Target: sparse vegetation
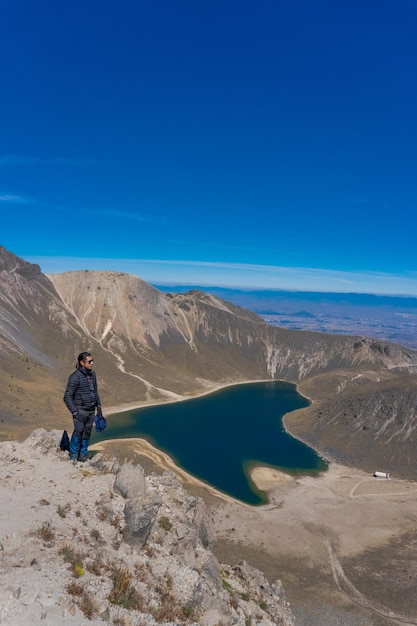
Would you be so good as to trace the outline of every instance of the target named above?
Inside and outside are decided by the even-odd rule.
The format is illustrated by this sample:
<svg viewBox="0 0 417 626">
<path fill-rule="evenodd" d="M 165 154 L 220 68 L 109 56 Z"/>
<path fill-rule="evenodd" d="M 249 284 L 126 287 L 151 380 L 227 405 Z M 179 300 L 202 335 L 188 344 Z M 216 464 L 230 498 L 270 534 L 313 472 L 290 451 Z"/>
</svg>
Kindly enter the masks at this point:
<svg viewBox="0 0 417 626">
<path fill-rule="evenodd" d="M 81 577 L 84 576 L 85 573 L 83 569 L 79 564 L 75 564 L 73 568 L 74 575 L 77 577 Z"/>
<path fill-rule="evenodd" d="M 65 544 L 59 551 L 59 553 L 64 559 L 64 560 L 70 564 L 72 573 L 76 577 L 80 577 L 84 575 L 83 564 L 83 556 L 80 552 L 73 549 L 69 544 Z"/>
<path fill-rule="evenodd" d="M 161 528 L 168 532 L 172 530 L 172 524 L 169 519 L 165 516 L 163 516 L 159 518 L 158 523 Z"/>
<path fill-rule="evenodd" d="M 57 510 L 58 515 L 62 518 L 66 518 L 67 513 L 71 510 L 71 506 L 68 502 L 65 506 L 58 505 Z"/>
<path fill-rule="evenodd" d="M 222 585 L 225 590 L 231 595 L 233 594 L 233 590 L 231 585 L 222 575 Z"/>
<path fill-rule="evenodd" d="M 90 532 L 90 536 L 95 540 L 98 541 L 101 537 L 100 538 L 100 533 L 97 528 L 93 528 Z"/>
<path fill-rule="evenodd" d="M 160 595 L 160 602 L 159 606 L 150 610 L 153 617 L 157 622 L 172 622 L 178 625 L 195 621 L 196 616 L 196 612 L 194 608 L 190 606 L 179 604 L 171 594 L 162 592 Z"/>
<path fill-rule="evenodd" d="M 114 615 L 112 622 L 114 625 L 115 626 L 130 626 L 130 620 L 122 616 L 118 615 L 116 615 L 115 617 Z"/>
<path fill-rule="evenodd" d="M 127 609 L 141 610 L 144 604 L 143 599 L 132 584 L 129 570 L 125 567 L 117 567 L 112 574 L 113 588 L 108 597 L 110 603 L 115 604 Z"/>
<path fill-rule="evenodd" d="M 102 556 L 100 554 L 96 554 L 94 560 L 87 560 L 85 564 L 85 568 L 91 573 L 97 576 L 102 575 L 102 572 L 109 568 L 107 564 L 102 560 Z"/>
<path fill-rule="evenodd" d="M 84 592 L 81 597 L 79 604 L 80 608 L 83 613 L 88 619 L 92 619 L 96 613 L 96 608 L 95 604 L 94 599 L 91 595 Z"/>
<path fill-rule="evenodd" d="M 48 522 L 44 522 L 38 530 L 38 534 L 41 539 L 46 543 L 50 543 L 55 537 L 55 532 L 51 526 Z"/>
<path fill-rule="evenodd" d="M 116 528 L 120 526 L 120 519 L 118 515 L 115 515 L 111 521 L 111 525 Z"/>
<path fill-rule="evenodd" d="M 66 586 L 66 590 L 69 595 L 77 596 L 81 596 L 84 590 L 84 587 L 80 584 L 74 581 L 72 581 Z"/>
<path fill-rule="evenodd" d="M 155 551 L 152 545 L 146 544 L 143 549 L 144 553 L 148 555 L 151 559 L 155 554 Z"/>
</svg>

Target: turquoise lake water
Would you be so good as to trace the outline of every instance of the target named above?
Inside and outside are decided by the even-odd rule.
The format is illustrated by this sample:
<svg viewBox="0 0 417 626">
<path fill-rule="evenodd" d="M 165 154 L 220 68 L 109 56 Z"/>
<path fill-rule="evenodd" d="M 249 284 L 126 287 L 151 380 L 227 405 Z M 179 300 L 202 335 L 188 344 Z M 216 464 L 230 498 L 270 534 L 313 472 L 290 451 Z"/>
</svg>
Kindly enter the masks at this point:
<svg viewBox="0 0 417 626">
<path fill-rule="evenodd" d="M 258 492 L 249 479 L 249 469 L 255 465 L 269 466 L 297 474 L 315 474 L 328 468 L 326 462 L 306 445 L 287 434 L 282 427 L 282 418 L 286 413 L 309 405 L 309 401 L 298 393 L 294 384 L 281 382 L 258 382 L 229 387 L 202 397 L 179 402 L 137 409 L 111 416 L 106 431 L 93 436 L 92 442 L 108 439 L 131 437 L 142 437 L 170 456 L 176 464 L 195 476 L 231 496 L 249 504 L 256 505 L 265 501 L 265 495 Z"/>
</svg>

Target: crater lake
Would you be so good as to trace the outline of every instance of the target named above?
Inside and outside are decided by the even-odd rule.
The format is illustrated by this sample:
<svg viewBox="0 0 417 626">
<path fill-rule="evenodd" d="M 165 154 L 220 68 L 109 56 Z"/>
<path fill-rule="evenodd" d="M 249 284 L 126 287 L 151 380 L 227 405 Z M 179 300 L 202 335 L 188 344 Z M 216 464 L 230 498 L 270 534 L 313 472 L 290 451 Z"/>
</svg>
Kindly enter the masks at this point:
<svg viewBox="0 0 417 626">
<path fill-rule="evenodd" d="M 298 392 L 294 384 L 278 381 L 239 384 L 219 390 L 208 395 L 167 404 L 149 406 L 112 415 L 104 432 L 93 434 L 92 443 L 107 439 L 130 438 L 142 438 L 169 455 L 177 465 L 196 477 L 229 495 L 253 506 L 267 501 L 264 493 L 258 491 L 250 479 L 250 469 L 255 466 L 268 466 L 293 474 L 316 474 L 327 469 L 327 463 L 309 447 L 284 431 L 282 420 L 284 414 L 309 405 L 309 401 Z"/>
</svg>

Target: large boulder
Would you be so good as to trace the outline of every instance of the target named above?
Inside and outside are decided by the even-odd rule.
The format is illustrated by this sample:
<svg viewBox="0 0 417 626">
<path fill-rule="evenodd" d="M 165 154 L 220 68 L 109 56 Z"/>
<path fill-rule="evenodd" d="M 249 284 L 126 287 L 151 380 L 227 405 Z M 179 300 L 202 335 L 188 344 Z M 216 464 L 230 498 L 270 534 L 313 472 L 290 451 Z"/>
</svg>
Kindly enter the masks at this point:
<svg viewBox="0 0 417 626">
<path fill-rule="evenodd" d="M 114 491 L 124 497 L 124 498 L 134 500 L 146 495 L 146 487 L 145 474 L 143 468 L 139 465 L 124 464 L 120 468 L 116 475 L 114 486 Z"/>
<path fill-rule="evenodd" d="M 161 501 L 159 497 L 152 494 L 150 495 L 127 501 L 124 510 L 125 519 L 126 525 L 124 529 L 124 539 L 133 545 L 140 549 L 144 546 L 148 538 L 161 505 Z"/>
</svg>

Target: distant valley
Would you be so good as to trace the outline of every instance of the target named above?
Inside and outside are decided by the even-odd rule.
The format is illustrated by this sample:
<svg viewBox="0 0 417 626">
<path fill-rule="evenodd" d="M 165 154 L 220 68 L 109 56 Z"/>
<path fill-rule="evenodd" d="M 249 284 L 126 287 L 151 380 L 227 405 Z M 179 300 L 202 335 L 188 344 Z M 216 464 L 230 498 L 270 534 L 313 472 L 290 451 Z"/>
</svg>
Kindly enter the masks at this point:
<svg viewBox="0 0 417 626">
<path fill-rule="evenodd" d="M 179 293 L 194 289 L 200 289 L 251 310 L 259 315 L 270 324 L 294 330 L 304 330 L 351 335 L 362 335 L 417 348 L 417 298 L 400 296 L 381 296 L 369 294 L 304 292 L 272 290 L 244 290 L 210 287 L 154 285 L 161 291 Z"/>
</svg>

